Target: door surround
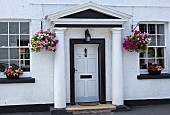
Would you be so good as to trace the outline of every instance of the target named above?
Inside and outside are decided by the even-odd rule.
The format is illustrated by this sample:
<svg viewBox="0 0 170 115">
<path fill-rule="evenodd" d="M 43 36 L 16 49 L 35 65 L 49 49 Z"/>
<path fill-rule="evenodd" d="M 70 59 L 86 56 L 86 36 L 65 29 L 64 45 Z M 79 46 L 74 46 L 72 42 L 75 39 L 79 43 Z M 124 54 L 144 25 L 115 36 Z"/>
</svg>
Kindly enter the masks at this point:
<svg viewBox="0 0 170 115">
<path fill-rule="evenodd" d="M 98 55 L 98 85 L 99 83 L 98 87 L 99 97 L 99 102 L 103 104 L 106 103 L 106 88 L 105 71 L 105 39 L 91 39 L 91 41 L 87 43 L 86 41 L 85 43 L 85 39 L 70 39 L 70 104 L 74 105 L 75 103 L 75 83 L 74 79 L 75 81 L 74 70 L 75 72 L 74 67 L 74 44 L 99 44 Z"/>
</svg>

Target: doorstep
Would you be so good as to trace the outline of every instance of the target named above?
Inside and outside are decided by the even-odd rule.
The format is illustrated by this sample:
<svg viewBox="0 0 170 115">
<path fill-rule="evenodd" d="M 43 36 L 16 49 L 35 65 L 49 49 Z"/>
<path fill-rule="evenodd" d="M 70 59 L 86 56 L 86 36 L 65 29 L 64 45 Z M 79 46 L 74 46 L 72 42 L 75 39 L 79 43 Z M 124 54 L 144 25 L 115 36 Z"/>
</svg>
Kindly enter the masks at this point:
<svg viewBox="0 0 170 115">
<path fill-rule="evenodd" d="M 73 114 L 77 114 L 80 113 L 78 114 L 83 113 L 96 113 L 101 112 L 99 113 L 104 112 L 111 112 L 111 111 L 116 109 L 116 106 L 115 106 L 110 103 L 105 104 L 101 104 L 99 103 L 98 105 L 94 106 L 82 106 L 78 104 L 74 105 L 67 105 L 66 110 L 68 112 L 72 112 Z"/>
</svg>

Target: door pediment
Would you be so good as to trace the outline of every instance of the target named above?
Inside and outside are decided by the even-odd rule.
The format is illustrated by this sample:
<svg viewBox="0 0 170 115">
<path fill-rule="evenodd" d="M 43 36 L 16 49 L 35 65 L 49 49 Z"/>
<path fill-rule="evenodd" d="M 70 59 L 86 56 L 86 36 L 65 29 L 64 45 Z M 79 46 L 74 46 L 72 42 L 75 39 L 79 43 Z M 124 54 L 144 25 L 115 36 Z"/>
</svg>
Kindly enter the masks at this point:
<svg viewBox="0 0 170 115">
<path fill-rule="evenodd" d="M 95 22 L 98 24 L 99 23 L 97 22 L 107 24 L 105 23 L 115 24 L 112 22 L 120 23 L 118 24 L 122 24 L 126 21 L 131 18 L 131 16 L 127 14 L 111 9 L 105 7 L 95 3 L 91 2 L 90 2 L 72 8 L 61 12 L 59 12 L 46 16 L 46 19 L 50 21 L 55 23 L 56 24 L 81 24 L 85 22 L 88 24 Z"/>
<path fill-rule="evenodd" d="M 121 19 L 119 17 L 108 15 L 97 11 L 90 9 L 88 9 L 86 10 L 72 14 L 62 17 L 60 18 L 64 18 L 77 19 Z"/>
</svg>

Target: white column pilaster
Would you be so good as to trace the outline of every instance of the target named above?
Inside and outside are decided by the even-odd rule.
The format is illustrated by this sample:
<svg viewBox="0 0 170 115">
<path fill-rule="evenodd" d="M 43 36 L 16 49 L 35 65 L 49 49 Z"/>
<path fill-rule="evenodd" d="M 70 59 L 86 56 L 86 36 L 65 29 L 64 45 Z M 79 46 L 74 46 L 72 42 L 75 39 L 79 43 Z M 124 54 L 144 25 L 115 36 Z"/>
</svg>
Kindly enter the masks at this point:
<svg viewBox="0 0 170 115">
<path fill-rule="evenodd" d="M 124 28 L 112 28 L 112 104 L 117 105 L 123 105 L 123 76 L 122 59 L 122 49 L 121 34 L 121 30 Z"/>
<path fill-rule="evenodd" d="M 65 84 L 66 86 L 65 71 L 65 55 L 64 38 L 64 32 L 66 28 L 54 28 L 55 34 L 56 32 L 56 37 L 55 39 L 59 40 L 59 42 L 56 46 L 56 50 L 54 60 L 54 108 L 66 108 L 66 88 Z"/>
</svg>

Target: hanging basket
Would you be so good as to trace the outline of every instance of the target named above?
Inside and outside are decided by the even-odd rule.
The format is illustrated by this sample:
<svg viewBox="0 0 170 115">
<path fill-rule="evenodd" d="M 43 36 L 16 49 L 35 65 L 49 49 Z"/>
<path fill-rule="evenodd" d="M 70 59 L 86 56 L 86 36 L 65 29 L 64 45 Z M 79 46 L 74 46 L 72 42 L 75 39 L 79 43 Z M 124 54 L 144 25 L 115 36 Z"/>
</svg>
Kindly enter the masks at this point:
<svg viewBox="0 0 170 115">
<path fill-rule="evenodd" d="M 142 52 L 146 52 L 147 48 L 148 44 L 149 46 L 150 40 L 151 35 L 147 33 L 141 33 L 141 31 L 134 30 L 136 31 L 133 32 L 135 33 L 131 35 L 124 39 L 123 46 L 124 49 L 130 52 L 138 52 L 138 53 Z"/>
</svg>

